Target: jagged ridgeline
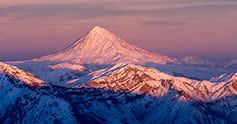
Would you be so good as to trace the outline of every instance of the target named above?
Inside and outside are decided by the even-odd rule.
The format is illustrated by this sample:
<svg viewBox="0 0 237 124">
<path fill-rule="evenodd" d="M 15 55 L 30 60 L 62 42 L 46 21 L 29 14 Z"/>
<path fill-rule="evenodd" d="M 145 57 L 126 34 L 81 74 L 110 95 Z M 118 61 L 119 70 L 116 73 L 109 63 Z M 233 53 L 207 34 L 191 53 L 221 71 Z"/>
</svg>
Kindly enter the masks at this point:
<svg viewBox="0 0 237 124">
<path fill-rule="evenodd" d="M 24 71 L 16 67 L 1 63 L 1 79 L 0 101 L 1 105 L 0 122 L 3 123 L 148 123 L 198 123 L 236 123 L 237 78 L 236 73 L 230 75 L 229 78 L 222 82 L 215 82 L 191 80 L 186 78 L 172 76 L 159 71 L 154 68 L 149 68 L 135 65 L 125 64 L 118 64 L 110 68 L 100 70 L 93 72 L 96 77 L 87 83 L 73 86 L 55 86 L 42 81 L 35 76 Z"/>
</svg>

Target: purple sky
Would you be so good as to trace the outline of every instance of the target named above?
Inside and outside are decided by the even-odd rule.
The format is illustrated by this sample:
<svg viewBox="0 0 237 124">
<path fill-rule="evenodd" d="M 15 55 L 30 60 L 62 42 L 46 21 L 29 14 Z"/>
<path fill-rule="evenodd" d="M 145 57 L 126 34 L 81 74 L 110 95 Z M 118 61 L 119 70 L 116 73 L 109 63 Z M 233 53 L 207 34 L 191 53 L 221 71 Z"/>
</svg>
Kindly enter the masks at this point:
<svg viewBox="0 0 237 124">
<path fill-rule="evenodd" d="M 88 0 L 12 0 L 1 0 L 0 5 L 0 60 L 17 60 L 41 56 L 56 52 L 67 46 L 94 26 L 97 25 L 105 28 L 115 33 L 125 40 L 148 50 L 165 54 L 169 56 L 197 56 L 211 60 L 226 61 L 237 58 L 237 0 L 146 0 L 136 0 L 135 2 L 124 0 L 95 0 L 88 1 Z"/>
</svg>

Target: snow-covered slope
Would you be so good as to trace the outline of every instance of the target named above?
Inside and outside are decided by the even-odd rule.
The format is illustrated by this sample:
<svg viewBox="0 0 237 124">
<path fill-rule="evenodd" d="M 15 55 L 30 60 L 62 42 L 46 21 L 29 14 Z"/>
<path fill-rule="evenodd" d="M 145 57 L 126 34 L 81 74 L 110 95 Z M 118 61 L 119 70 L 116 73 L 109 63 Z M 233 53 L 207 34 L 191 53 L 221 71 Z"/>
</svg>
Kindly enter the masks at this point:
<svg viewBox="0 0 237 124">
<path fill-rule="evenodd" d="M 33 74 L 39 77 L 40 79 L 45 81 L 51 84 L 58 85 L 65 85 L 65 82 L 75 79 L 77 79 L 82 76 L 87 74 L 90 71 L 84 66 L 80 64 L 82 63 L 76 63 L 60 61 L 42 61 L 28 60 L 30 61 L 14 62 L 8 62 L 11 64 L 16 66 Z"/>
<path fill-rule="evenodd" d="M 121 39 L 117 36 L 109 31 L 103 28 L 96 26 L 91 30 L 91 31 L 81 38 L 73 43 L 73 44 L 64 50 L 54 55 L 51 55 L 40 58 L 40 60 L 66 61 L 68 61 L 75 62 L 80 61 L 85 64 L 113 64 L 122 62 L 131 63 L 146 63 L 150 62 L 164 64 L 170 62 L 176 62 L 176 60 L 163 55 L 161 55 L 149 52 L 143 49 L 129 43 Z"/>
<path fill-rule="evenodd" d="M 55 96 L 52 91 L 50 94 L 51 86 L 46 83 L 42 81 L 37 77 L 16 67 L 12 66 L 2 63 L 0 63 L 0 124 L 23 123 L 28 123 L 26 124 L 35 123 L 57 123 L 58 119 L 62 123 L 77 123 L 77 122 L 74 116 L 71 112 L 70 104 L 66 101 L 61 98 Z"/>
<path fill-rule="evenodd" d="M 225 73 L 216 77 L 211 78 L 210 81 L 215 82 L 225 82 L 229 80 L 230 79 L 234 79 L 235 76 L 233 76 L 237 74 L 235 73 Z"/>
<path fill-rule="evenodd" d="M 28 72 L 26 72 L 14 66 L 10 65 L 0 62 L 0 73 L 2 77 L 3 75 L 2 80 L 4 77 L 5 76 L 9 76 L 16 80 L 18 80 L 26 84 L 27 85 L 37 87 L 43 86 L 47 86 L 48 84 L 45 82 L 39 79 L 40 78 Z M 0 82 L 4 82 L 3 80 Z"/>
</svg>

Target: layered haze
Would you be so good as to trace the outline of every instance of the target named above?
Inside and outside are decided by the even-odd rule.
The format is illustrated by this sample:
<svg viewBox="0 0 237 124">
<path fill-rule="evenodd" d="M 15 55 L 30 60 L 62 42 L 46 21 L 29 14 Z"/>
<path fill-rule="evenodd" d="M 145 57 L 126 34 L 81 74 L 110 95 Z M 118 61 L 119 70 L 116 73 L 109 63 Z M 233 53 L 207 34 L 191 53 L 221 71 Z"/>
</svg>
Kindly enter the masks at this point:
<svg viewBox="0 0 237 124">
<path fill-rule="evenodd" d="M 112 1 L 103 0 L 98 2 L 94 0 L 89 1 L 81 0 L 60 0 L 62 1 L 50 0 L 33 1 L 27 0 L 10 0 L 6 1 L 0 1 L 0 60 L 26 59 L 45 55 L 59 51 L 67 46 L 84 34 L 88 30 L 97 25 L 104 27 L 114 32 L 131 43 L 151 51 L 162 53 L 172 57 L 191 56 L 196 56 L 220 62 L 227 61 L 237 58 L 236 54 L 237 50 L 236 33 L 237 29 L 236 25 L 237 19 L 237 2 L 234 0 L 217 0 L 213 1 L 195 0 L 172 0 L 168 1 L 162 0 L 154 1 L 156 0 L 139 0 L 134 2 L 120 1 L 116 0 Z"/>
</svg>

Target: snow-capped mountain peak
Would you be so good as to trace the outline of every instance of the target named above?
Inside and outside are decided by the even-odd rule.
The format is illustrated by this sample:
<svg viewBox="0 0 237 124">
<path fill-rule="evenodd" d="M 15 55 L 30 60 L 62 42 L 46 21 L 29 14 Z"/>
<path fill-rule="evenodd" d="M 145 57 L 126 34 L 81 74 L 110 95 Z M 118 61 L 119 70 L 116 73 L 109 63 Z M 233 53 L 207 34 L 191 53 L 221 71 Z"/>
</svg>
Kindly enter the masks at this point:
<svg viewBox="0 0 237 124">
<path fill-rule="evenodd" d="M 100 65 L 109 64 L 114 64 L 123 62 L 126 63 L 150 63 L 148 62 L 155 63 L 164 64 L 168 62 L 176 62 L 176 59 L 173 59 L 163 55 L 152 53 L 148 51 L 131 44 L 123 40 L 113 33 L 105 29 L 98 26 L 96 26 L 85 35 L 78 40 L 77 40 L 71 45 L 64 50 L 56 54 L 47 56 L 40 58 L 40 60 L 45 60 L 64 61 L 68 61 L 75 62 L 79 61 L 85 64 L 102 64 Z"/>
<path fill-rule="evenodd" d="M 79 40 L 75 42 L 69 47 L 64 51 L 70 50 L 69 51 L 72 49 L 76 52 L 77 51 L 81 51 L 80 49 L 84 50 L 83 49 L 83 48 L 86 49 L 90 50 L 91 49 L 96 49 L 102 47 L 112 47 L 118 45 L 118 43 L 121 43 L 121 41 L 116 35 L 105 29 L 98 26 L 93 27 L 88 33 Z"/>
<path fill-rule="evenodd" d="M 115 42 L 119 42 L 120 41 L 118 37 L 119 36 L 117 36 L 113 33 L 101 27 L 97 26 L 96 26 L 92 28 L 87 35 L 87 38 L 104 38 L 106 39 L 102 39 L 98 40 L 100 39 L 96 40 L 99 42 L 103 42 L 108 41 L 106 42 L 111 42 L 116 41 L 112 39 L 116 39 L 119 40 Z"/>
</svg>

